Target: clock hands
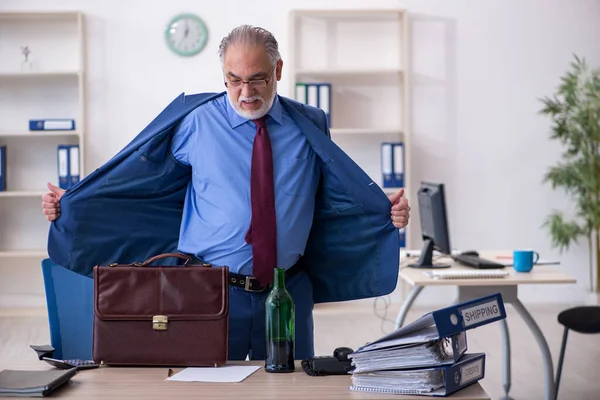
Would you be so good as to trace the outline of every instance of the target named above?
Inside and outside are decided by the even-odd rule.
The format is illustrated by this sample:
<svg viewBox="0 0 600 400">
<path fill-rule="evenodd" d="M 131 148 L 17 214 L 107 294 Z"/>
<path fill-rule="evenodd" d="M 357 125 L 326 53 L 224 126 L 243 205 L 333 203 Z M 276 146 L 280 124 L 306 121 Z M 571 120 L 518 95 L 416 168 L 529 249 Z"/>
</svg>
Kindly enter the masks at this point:
<svg viewBox="0 0 600 400">
<path fill-rule="evenodd" d="M 200 18 L 194 15 L 181 14 L 173 18 L 168 26 L 166 34 L 170 49 L 177 54 L 184 56 L 190 56 L 198 53 L 204 47 L 206 40 L 206 28 Z"/>
</svg>

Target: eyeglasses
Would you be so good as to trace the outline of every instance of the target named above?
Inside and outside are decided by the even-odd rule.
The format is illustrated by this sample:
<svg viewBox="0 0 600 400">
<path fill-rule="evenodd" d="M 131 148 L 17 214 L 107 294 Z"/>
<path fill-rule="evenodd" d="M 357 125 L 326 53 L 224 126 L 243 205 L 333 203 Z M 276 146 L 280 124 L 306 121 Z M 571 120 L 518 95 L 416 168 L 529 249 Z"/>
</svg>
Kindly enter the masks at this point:
<svg viewBox="0 0 600 400">
<path fill-rule="evenodd" d="M 245 81 L 240 80 L 226 81 L 224 83 L 227 88 L 236 88 L 243 87 L 244 83 L 248 84 L 250 88 L 263 88 L 267 86 L 268 82 L 272 79 L 275 68 L 268 79 L 264 79 Z"/>
</svg>

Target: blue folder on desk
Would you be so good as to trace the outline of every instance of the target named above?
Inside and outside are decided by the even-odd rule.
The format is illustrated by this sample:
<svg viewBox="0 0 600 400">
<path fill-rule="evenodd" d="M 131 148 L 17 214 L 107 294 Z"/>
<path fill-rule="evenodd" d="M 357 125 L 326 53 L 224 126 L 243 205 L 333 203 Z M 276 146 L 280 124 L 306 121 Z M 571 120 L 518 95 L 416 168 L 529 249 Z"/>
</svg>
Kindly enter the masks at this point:
<svg viewBox="0 0 600 400">
<path fill-rule="evenodd" d="M 412 394 L 441 397 L 449 395 L 474 383 L 484 378 L 485 374 L 485 363 L 486 357 L 485 353 L 472 353 L 464 355 L 456 364 L 435 367 L 403 370 L 378 371 L 365 374 L 353 374 L 350 389 L 354 391 L 359 391 L 395 394 Z"/>
<path fill-rule="evenodd" d="M 497 293 L 448 307 L 436 310 L 426 314 L 412 323 L 408 324 L 377 340 L 360 347 L 357 352 L 412 343 L 423 343 L 433 340 L 452 336 L 464 331 L 468 330 L 506 318 L 506 313 L 501 294 Z"/>
<path fill-rule="evenodd" d="M 369 350 L 360 350 L 347 355 L 351 359 L 354 366 L 353 374 L 366 373 L 383 370 L 394 370 L 429 367 L 435 367 L 443 365 L 451 365 L 459 361 L 463 355 L 467 352 L 467 343 L 466 332 L 462 331 L 448 338 L 436 339 L 423 343 L 419 343 L 398 345 Z"/>
</svg>

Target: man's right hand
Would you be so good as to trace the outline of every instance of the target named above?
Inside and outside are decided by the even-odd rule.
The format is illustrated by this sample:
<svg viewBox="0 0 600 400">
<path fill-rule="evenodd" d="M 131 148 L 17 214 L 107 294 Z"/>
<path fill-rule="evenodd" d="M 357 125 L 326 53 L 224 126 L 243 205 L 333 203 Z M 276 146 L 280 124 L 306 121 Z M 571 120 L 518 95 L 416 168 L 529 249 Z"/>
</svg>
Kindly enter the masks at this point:
<svg viewBox="0 0 600 400">
<path fill-rule="evenodd" d="M 42 196 L 43 201 L 42 202 L 43 213 L 45 214 L 48 221 L 52 221 L 56 219 L 60 216 L 60 204 L 59 202 L 62 196 L 66 191 L 48 182 L 47 186 L 50 191 L 46 193 Z"/>
</svg>

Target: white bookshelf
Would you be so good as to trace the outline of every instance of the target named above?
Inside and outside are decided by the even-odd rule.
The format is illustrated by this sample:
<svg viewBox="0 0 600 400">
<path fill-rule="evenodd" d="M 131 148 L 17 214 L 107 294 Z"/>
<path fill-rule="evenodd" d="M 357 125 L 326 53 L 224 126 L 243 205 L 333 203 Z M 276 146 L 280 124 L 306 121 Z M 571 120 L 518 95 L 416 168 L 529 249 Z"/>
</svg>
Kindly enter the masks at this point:
<svg viewBox="0 0 600 400">
<path fill-rule="evenodd" d="M 291 75 L 289 93 L 294 98 L 296 83 L 331 83 L 331 138 L 389 195 L 400 188 L 383 188 L 381 168 L 381 142 L 404 142 L 404 187 L 408 195 L 412 190 L 410 179 L 410 152 L 408 58 L 408 20 L 406 10 L 362 10 L 292 10 L 290 14 L 289 50 L 285 69 Z M 410 248 L 411 233 L 406 231 L 406 246 Z"/>
<path fill-rule="evenodd" d="M 85 176 L 85 53 L 84 20 L 83 13 L 76 11 L 55 12 L 0 12 L 0 102 L 0 145 L 6 145 L 7 171 L 6 191 L 0 191 L 0 309 L 36 305 L 43 307 L 45 303 L 40 261 L 48 256 L 46 249 L 49 224 L 41 211 L 41 197 L 46 191 L 46 181 L 58 185 L 57 152 L 58 144 L 79 145 L 79 167 L 80 177 Z M 29 131 L 29 119 L 75 119 L 76 130 L 56 131 Z M 23 68 L 21 46 L 29 46 L 32 66 L 29 70 Z"/>
<path fill-rule="evenodd" d="M 8 191 L 4 191 L 0 192 L 0 197 L 33 197 L 37 198 L 41 201 L 42 197 L 45 192 L 46 191 L 37 190 L 39 191 L 31 190 L 6 190 Z"/>
<path fill-rule="evenodd" d="M 51 137 L 55 136 L 64 137 L 72 136 L 79 137 L 82 135 L 82 132 L 77 130 L 69 131 L 65 131 L 58 130 L 54 131 L 10 131 L 0 132 L 0 137 L 13 137 L 30 138 L 34 138 L 38 137 L 41 139 L 45 137 Z"/>
</svg>

